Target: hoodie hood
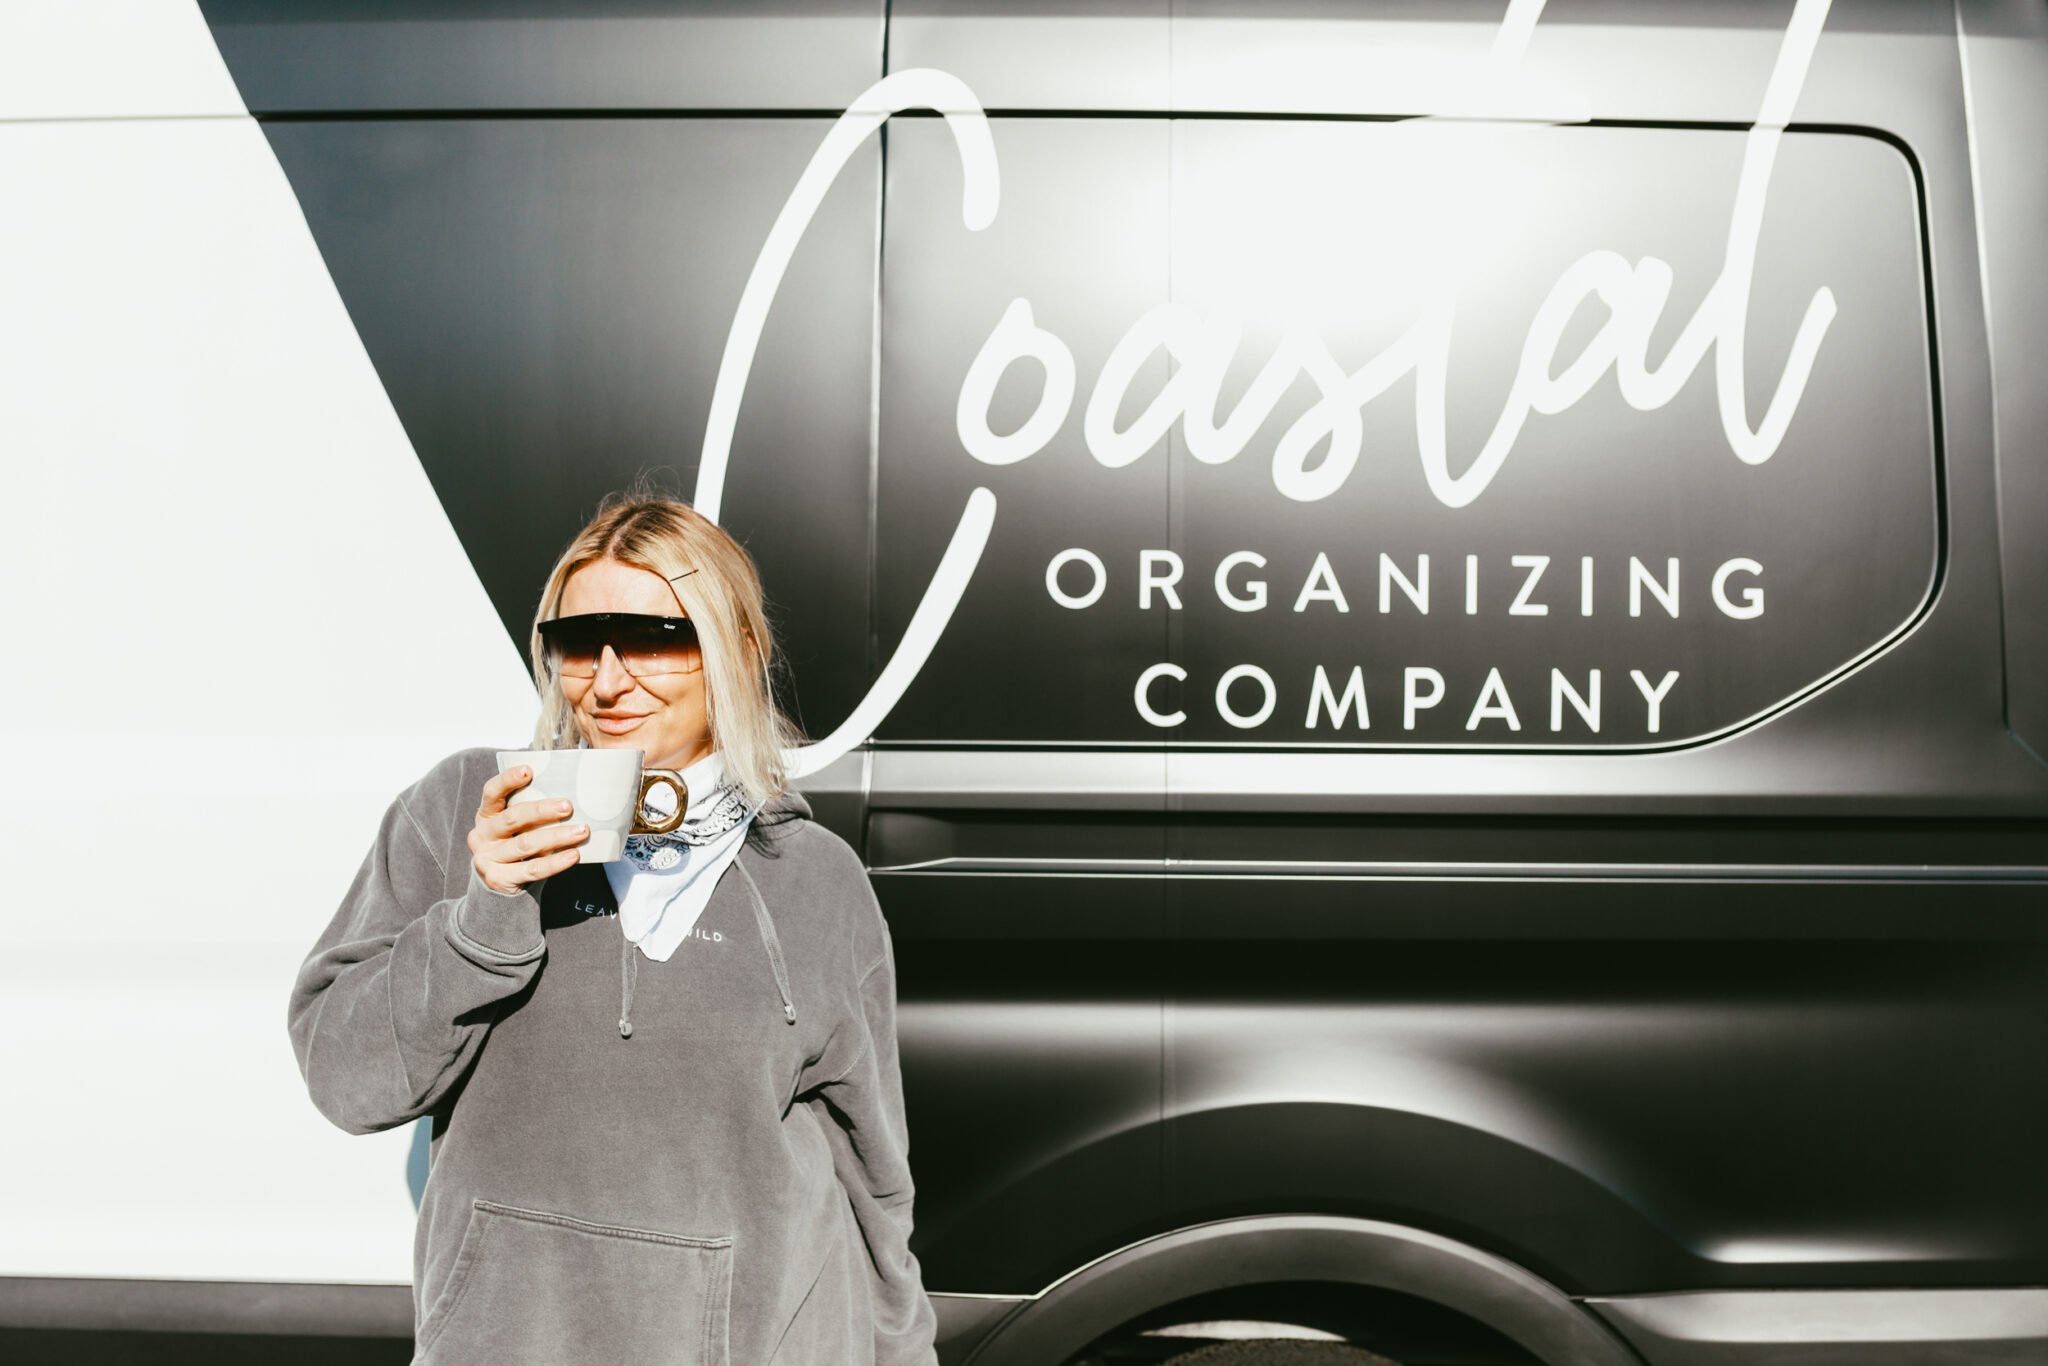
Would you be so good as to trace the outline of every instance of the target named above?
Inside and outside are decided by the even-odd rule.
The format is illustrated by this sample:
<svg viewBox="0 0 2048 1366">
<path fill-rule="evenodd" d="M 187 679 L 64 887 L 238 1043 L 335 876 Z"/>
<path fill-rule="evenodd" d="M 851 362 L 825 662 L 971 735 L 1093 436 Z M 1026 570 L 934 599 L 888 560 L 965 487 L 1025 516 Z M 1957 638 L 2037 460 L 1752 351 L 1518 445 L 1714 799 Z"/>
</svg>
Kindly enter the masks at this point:
<svg viewBox="0 0 2048 1366">
<path fill-rule="evenodd" d="M 802 793 L 792 788 L 779 796 L 771 799 L 760 808 L 760 814 L 778 813 L 783 819 L 798 818 L 808 820 L 814 818 L 812 807 Z"/>
</svg>

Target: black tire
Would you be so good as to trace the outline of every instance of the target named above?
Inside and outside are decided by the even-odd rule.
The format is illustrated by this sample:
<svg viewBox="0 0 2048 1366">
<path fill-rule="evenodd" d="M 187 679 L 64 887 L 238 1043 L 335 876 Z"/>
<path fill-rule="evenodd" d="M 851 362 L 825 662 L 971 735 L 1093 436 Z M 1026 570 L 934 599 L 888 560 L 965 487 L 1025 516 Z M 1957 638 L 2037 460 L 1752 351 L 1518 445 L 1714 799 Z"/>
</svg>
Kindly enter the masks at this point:
<svg viewBox="0 0 2048 1366">
<path fill-rule="evenodd" d="M 1252 1339 L 1211 1344 L 1170 1358 L 1161 1366 L 1400 1366 L 1389 1358 L 1347 1344 L 1289 1339 Z"/>
</svg>

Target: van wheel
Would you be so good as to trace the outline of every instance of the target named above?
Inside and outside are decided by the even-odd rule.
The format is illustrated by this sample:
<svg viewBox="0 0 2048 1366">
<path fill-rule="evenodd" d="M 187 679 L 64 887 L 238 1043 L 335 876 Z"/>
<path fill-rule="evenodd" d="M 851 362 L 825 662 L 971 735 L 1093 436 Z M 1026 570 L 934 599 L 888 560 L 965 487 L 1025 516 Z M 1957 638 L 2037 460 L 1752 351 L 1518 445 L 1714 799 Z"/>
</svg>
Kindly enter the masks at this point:
<svg viewBox="0 0 2048 1366">
<path fill-rule="evenodd" d="M 1401 1366 L 1388 1358 L 1360 1348 L 1339 1343 L 1285 1339 L 1251 1339 L 1212 1344 L 1169 1358 L 1161 1366 Z"/>
</svg>

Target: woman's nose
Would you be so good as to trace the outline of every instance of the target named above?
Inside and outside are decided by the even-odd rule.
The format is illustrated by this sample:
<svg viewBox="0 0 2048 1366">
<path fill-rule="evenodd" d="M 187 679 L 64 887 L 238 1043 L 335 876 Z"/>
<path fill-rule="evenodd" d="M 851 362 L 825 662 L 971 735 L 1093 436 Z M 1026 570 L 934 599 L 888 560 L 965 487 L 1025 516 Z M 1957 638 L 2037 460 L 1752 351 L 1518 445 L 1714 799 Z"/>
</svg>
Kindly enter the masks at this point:
<svg viewBox="0 0 2048 1366">
<path fill-rule="evenodd" d="M 607 705 L 631 690 L 637 685 L 634 676 L 624 668 L 615 651 L 608 643 L 602 649 L 593 683 L 600 705 Z"/>
</svg>

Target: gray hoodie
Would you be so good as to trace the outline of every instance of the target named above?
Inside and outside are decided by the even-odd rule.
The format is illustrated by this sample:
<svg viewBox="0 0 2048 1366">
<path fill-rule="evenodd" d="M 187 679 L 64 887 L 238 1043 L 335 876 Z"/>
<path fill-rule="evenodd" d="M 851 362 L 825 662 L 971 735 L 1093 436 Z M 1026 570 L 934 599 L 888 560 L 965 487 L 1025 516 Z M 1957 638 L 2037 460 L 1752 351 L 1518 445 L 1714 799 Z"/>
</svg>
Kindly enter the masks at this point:
<svg viewBox="0 0 2048 1366">
<path fill-rule="evenodd" d="M 416 1363 L 799 1363 L 916 1366 L 933 1361 L 934 1316 L 909 1245 L 913 1201 L 894 1024 L 894 968 L 888 931 L 859 858 L 793 792 L 765 806 L 685 944 L 666 964 L 629 957 L 601 865 L 583 864 L 508 896 L 477 878 L 466 843 L 495 757 L 483 747 L 451 754 L 393 800 L 350 890 L 302 968 L 290 1004 L 290 1034 L 315 1105 L 348 1132 L 376 1131 L 433 1115 L 432 1163 L 415 1235 Z M 631 990 L 629 1035 L 620 1028 L 624 991 Z"/>
</svg>

